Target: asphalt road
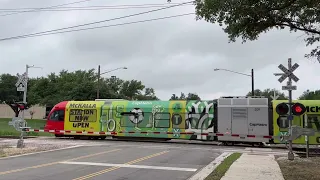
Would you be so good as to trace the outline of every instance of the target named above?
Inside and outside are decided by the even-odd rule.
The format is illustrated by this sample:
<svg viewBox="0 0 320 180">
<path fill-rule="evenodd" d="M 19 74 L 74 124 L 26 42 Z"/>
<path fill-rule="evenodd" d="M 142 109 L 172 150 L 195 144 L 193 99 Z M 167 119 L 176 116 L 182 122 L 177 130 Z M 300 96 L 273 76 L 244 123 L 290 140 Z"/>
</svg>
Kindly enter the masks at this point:
<svg viewBox="0 0 320 180">
<path fill-rule="evenodd" d="M 98 180 L 165 180 L 183 180 L 187 179 L 212 161 L 223 152 L 217 149 L 193 145 L 185 145 L 145 143 L 140 142 L 134 143 L 127 143 L 112 143 L 98 144 L 88 147 L 79 147 L 75 148 L 24 156 L 4 159 L 0 159 L 0 179 L 7 180 L 15 180 L 19 179 L 28 180 L 55 180 L 59 179 L 68 180 L 83 180 L 87 179 Z"/>
</svg>

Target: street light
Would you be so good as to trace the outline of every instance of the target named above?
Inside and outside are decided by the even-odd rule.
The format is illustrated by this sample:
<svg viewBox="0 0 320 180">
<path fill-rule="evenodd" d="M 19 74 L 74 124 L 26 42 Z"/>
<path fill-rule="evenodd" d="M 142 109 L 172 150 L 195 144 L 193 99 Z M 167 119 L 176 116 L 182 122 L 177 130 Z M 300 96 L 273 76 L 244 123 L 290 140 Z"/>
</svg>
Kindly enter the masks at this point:
<svg viewBox="0 0 320 180">
<path fill-rule="evenodd" d="M 252 96 L 254 96 L 254 71 L 255 70 L 251 69 L 251 75 L 238 72 L 226 69 L 221 69 L 217 68 L 213 70 L 216 71 L 220 71 L 218 70 L 226 71 L 238 74 L 247 76 L 251 77 L 251 82 L 252 80 L 251 84 L 252 82 Z"/>
<path fill-rule="evenodd" d="M 129 69 L 126 67 L 121 67 L 114 69 L 101 73 L 100 64 L 98 67 L 98 75 L 97 90 L 97 99 L 99 99 L 100 84 L 100 77 L 101 75 L 109 73 L 120 69 Z"/>
</svg>

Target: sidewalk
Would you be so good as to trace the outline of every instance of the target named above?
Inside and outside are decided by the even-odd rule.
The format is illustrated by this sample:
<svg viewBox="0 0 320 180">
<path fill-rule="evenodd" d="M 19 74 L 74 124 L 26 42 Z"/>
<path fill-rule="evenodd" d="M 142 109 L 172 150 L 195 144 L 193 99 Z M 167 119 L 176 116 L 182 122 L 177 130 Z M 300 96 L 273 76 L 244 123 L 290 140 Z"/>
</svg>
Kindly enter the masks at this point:
<svg viewBox="0 0 320 180">
<path fill-rule="evenodd" d="M 268 155 L 250 155 L 246 153 L 242 154 L 240 158 L 234 162 L 226 173 L 221 179 L 222 180 L 284 180 L 282 173 L 278 164 L 274 158 L 274 156 Z"/>
</svg>

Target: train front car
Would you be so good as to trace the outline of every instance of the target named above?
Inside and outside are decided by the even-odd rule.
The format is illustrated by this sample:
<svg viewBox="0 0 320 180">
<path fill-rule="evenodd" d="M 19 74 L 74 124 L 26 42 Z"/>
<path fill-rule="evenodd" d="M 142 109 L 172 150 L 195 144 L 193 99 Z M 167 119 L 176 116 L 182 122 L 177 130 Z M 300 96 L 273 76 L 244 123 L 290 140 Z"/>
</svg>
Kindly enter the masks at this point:
<svg viewBox="0 0 320 180">
<path fill-rule="evenodd" d="M 320 145 L 320 100 L 293 100 L 293 103 L 298 103 L 302 104 L 305 108 L 296 107 L 297 109 L 292 108 L 292 112 L 297 115 L 293 115 L 292 120 L 292 126 L 299 126 L 302 128 L 313 128 L 316 132 L 314 136 L 309 136 L 309 145 Z M 284 136 L 289 135 L 289 122 L 288 118 L 289 106 L 287 105 L 288 101 L 286 100 L 273 100 L 272 104 L 273 108 L 273 124 L 274 136 Z M 293 141 L 292 144 L 306 144 L 305 136 L 301 136 Z M 286 139 L 275 138 L 273 143 L 280 144 L 287 143 Z M 305 112 L 298 112 L 305 109 Z"/>
<path fill-rule="evenodd" d="M 47 131 L 54 131 L 55 136 L 58 137 L 64 136 L 63 129 L 64 131 L 64 123 L 66 106 L 68 102 L 69 101 L 64 101 L 55 105 L 51 110 L 47 117 L 46 126 L 45 124 L 44 130 Z"/>
</svg>

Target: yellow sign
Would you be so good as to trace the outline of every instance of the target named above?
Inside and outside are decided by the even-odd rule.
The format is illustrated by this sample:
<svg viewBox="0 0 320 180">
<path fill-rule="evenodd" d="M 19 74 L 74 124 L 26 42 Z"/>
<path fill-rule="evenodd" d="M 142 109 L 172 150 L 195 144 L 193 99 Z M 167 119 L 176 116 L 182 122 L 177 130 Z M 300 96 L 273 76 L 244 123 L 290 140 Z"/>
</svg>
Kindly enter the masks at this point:
<svg viewBox="0 0 320 180">
<path fill-rule="evenodd" d="M 66 107 L 66 113 L 65 130 L 86 131 L 92 131 L 99 132 L 100 130 L 100 115 L 101 107 L 104 103 L 100 101 L 69 101 Z"/>
</svg>

